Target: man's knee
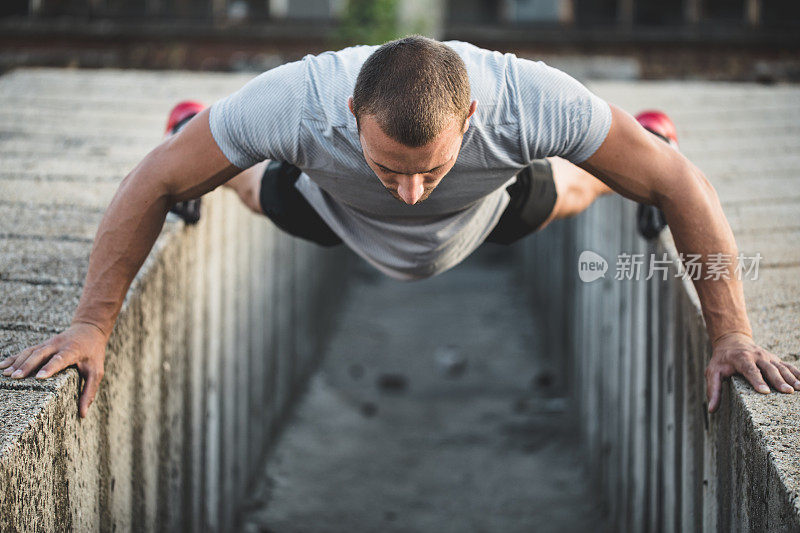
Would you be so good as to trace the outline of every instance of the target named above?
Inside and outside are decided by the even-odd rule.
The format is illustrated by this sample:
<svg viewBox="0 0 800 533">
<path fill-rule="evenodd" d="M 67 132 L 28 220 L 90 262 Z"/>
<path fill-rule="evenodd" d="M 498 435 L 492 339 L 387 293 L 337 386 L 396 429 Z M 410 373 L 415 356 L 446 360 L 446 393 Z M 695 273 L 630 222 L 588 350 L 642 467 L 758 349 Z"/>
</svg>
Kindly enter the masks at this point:
<svg viewBox="0 0 800 533">
<path fill-rule="evenodd" d="M 553 212 L 552 220 L 574 216 L 585 210 L 598 197 L 610 191 L 602 182 L 586 171 L 567 161 L 560 158 L 551 158 L 551 163 L 553 167 L 553 177 L 557 193 L 557 199 Z"/>
</svg>

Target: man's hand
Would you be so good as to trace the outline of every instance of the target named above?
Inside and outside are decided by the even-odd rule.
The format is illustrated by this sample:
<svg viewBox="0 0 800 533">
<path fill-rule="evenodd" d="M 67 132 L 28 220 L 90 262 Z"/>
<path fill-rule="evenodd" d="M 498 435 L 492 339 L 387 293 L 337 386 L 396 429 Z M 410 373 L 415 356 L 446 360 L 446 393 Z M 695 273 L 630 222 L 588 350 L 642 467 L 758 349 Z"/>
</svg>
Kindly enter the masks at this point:
<svg viewBox="0 0 800 533">
<path fill-rule="evenodd" d="M 579 165 L 625 197 L 661 208 L 665 215 L 677 250 L 685 256 L 698 255 L 707 263 L 715 256 L 735 258 L 738 254 L 734 236 L 715 190 L 700 170 L 677 151 L 647 132 L 633 117 L 612 105 L 612 124 L 606 139 L 594 154 Z M 714 342 L 712 358 L 706 371 L 709 411 L 714 412 L 719 407 L 721 380 L 739 372 L 761 393 L 770 393 L 766 380 L 781 392 L 789 393 L 800 388 L 800 371 L 755 344 L 749 334 L 752 330 L 747 315 L 742 283 L 732 262 L 724 272 L 709 276 L 706 264 L 701 262 L 703 269 L 693 280 L 701 305 L 709 336 Z"/>
<path fill-rule="evenodd" d="M 759 393 L 767 394 L 771 391 L 764 378 L 777 390 L 784 393 L 791 393 L 795 390 L 800 391 L 800 370 L 789 364 L 782 361 L 775 355 L 760 347 L 748 336 L 742 333 L 735 332 L 720 337 L 714 345 L 712 357 L 705 372 L 707 386 L 708 412 L 715 412 L 719 406 L 722 380 L 738 373 L 742 374 Z"/>
<path fill-rule="evenodd" d="M 83 291 L 70 328 L 46 342 L 30 348 L 0 363 L 0 370 L 14 378 L 26 377 L 41 367 L 35 377 L 44 379 L 71 365 L 76 365 L 84 381 L 79 402 L 79 415 L 85 417 L 103 376 L 104 359 L 108 336 L 113 327 L 130 284 L 149 253 L 161 230 L 169 208 L 177 202 L 199 197 L 227 181 L 241 171 L 227 160 L 212 136 L 208 120 L 209 110 L 204 110 L 193 118 L 180 133 L 166 139 L 145 157 L 137 167 L 123 179 L 101 222 L 96 235 Z"/>
<path fill-rule="evenodd" d="M 0 362 L 0 369 L 5 369 L 2 373 L 15 379 L 24 378 L 38 369 L 36 379 L 45 379 L 72 365 L 76 365 L 83 380 L 83 386 L 79 401 L 79 413 L 82 418 L 86 416 L 89 407 L 93 401 L 104 372 L 104 361 L 107 342 L 107 336 L 93 324 L 75 323 L 70 328 L 41 344 L 29 348 Z"/>
</svg>

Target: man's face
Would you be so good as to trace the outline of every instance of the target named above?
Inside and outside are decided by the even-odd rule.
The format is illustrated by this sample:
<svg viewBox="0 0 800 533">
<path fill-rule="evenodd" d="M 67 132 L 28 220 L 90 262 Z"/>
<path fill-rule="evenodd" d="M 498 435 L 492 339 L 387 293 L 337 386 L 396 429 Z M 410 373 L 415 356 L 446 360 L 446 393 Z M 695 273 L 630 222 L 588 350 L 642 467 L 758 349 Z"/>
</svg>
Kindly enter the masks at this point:
<svg viewBox="0 0 800 533">
<path fill-rule="evenodd" d="M 383 132 L 374 116 L 367 115 L 360 118 L 360 142 L 367 163 L 387 190 L 397 199 L 409 205 L 413 205 L 423 201 L 427 198 L 455 164 L 464 134 L 469 126 L 469 118 L 475 110 L 476 102 L 473 102 L 467 120 L 463 122 L 456 117 L 431 143 L 420 147 L 410 147 L 393 140 Z"/>
</svg>

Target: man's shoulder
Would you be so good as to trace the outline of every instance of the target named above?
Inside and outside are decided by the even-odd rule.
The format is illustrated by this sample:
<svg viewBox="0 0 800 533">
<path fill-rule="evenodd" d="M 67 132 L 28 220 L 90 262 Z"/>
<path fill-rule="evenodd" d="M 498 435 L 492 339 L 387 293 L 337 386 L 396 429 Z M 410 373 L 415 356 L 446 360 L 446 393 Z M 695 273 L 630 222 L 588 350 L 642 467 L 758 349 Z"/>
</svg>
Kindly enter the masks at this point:
<svg viewBox="0 0 800 533">
<path fill-rule="evenodd" d="M 479 116 L 473 122 L 476 126 L 493 124 L 510 123 L 516 121 L 517 92 L 515 88 L 516 78 L 515 72 L 518 59 L 514 54 L 500 52 L 479 47 L 471 43 L 462 41 L 443 41 L 446 45 L 452 48 L 463 60 L 470 80 L 471 98 L 478 101 Z"/>
<path fill-rule="evenodd" d="M 333 73 L 348 78 L 352 78 L 353 84 L 365 60 L 379 47 L 370 45 L 358 45 L 336 50 L 323 52 L 319 54 L 308 54 L 302 60 L 307 66 L 309 74 L 327 77 Z"/>
</svg>

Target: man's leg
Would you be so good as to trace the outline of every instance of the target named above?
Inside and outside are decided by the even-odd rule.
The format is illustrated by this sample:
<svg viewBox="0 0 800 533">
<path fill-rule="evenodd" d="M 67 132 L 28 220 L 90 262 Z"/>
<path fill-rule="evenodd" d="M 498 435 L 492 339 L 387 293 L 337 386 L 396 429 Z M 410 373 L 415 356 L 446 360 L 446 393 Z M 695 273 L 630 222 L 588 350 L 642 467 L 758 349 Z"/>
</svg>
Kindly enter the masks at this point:
<svg viewBox="0 0 800 533">
<path fill-rule="evenodd" d="M 269 161 L 263 161 L 240 173 L 223 185 L 235 191 L 245 206 L 253 212 L 260 215 L 264 214 L 261 206 L 260 197 L 260 190 L 262 177 Z"/>
<path fill-rule="evenodd" d="M 599 196 L 612 192 L 610 188 L 589 173 L 562 159 L 556 157 L 550 159 L 558 198 L 550 217 L 539 228 L 543 227 L 552 220 L 574 216 L 587 208 Z M 678 146 L 676 126 L 664 112 L 649 110 L 637 114 L 636 119 L 646 129 L 677 150 Z M 658 207 L 639 203 L 637 210 L 637 227 L 641 236 L 647 239 L 655 239 L 666 225 L 665 217 Z"/>
<path fill-rule="evenodd" d="M 598 197 L 613 192 L 610 188 L 597 178 L 575 165 L 559 157 L 547 158 L 551 165 L 556 192 L 556 201 L 550 214 L 537 229 L 541 229 L 554 220 L 572 217 L 580 213 L 590 206 Z"/>
<path fill-rule="evenodd" d="M 243 204 L 254 213 L 267 216 L 278 228 L 292 235 L 327 247 L 342 244 L 340 239 L 294 186 L 301 173 L 300 169 L 289 164 L 272 161 L 263 161 L 239 173 L 223 185 L 236 192 Z M 169 113 L 165 135 L 175 135 L 198 113 L 204 108 L 202 103 L 195 101 L 183 101 L 176 105 Z M 201 215 L 201 198 L 178 202 L 170 209 L 188 224 L 197 224 Z"/>
<path fill-rule="evenodd" d="M 548 158 L 551 166 L 556 193 L 555 203 L 551 212 L 536 230 L 542 229 L 553 220 L 574 216 L 585 210 L 599 196 L 613 192 L 609 187 L 589 173 L 567 161 L 558 157 Z M 224 185 L 234 190 L 244 204 L 254 213 L 263 215 L 260 197 L 261 180 L 268 162 L 264 161 L 238 174 Z"/>
<path fill-rule="evenodd" d="M 315 243 L 327 247 L 339 245 L 342 241 L 319 215 L 294 185 L 301 174 L 301 169 L 287 163 L 267 160 L 247 169 L 228 181 L 225 185 L 235 191 L 246 207 L 257 214 L 266 216 L 280 229 L 289 234 Z"/>
<path fill-rule="evenodd" d="M 546 227 L 551 221 L 571 217 L 580 213 L 590 206 L 598 197 L 613 192 L 610 188 L 591 174 L 561 158 L 553 157 L 545 160 L 536 161 L 517 175 L 517 181 L 507 188 L 511 199 L 499 222 L 487 238 L 487 242 L 510 244 L 529 234 Z M 646 111 L 637 115 L 637 119 L 643 127 L 678 150 L 676 128 L 670 118 L 661 111 Z M 667 224 L 663 213 L 655 206 L 639 204 L 637 211 L 637 228 L 641 236 L 647 239 L 654 239 Z"/>
<path fill-rule="evenodd" d="M 518 174 L 516 182 L 507 187 L 510 198 L 509 204 L 494 229 L 486 238 L 487 242 L 502 244 L 511 244 L 530 234 L 540 230 L 554 220 L 573 216 L 583 211 L 598 197 L 612 191 L 605 184 L 587 172 L 561 158 L 554 157 L 535 161 Z"/>
<path fill-rule="evenodd" d="M 223 185 L 234 190 L 246 206 L 257 214 L 263 214 L 258 196 L 260 187 L 261 178 L 268 162 L 264 161 L 242 172 Z M 177 133 L 197 114 L 205 108 L 204 104 L 198 101 L 186 100 L 175 105 L 170 112 L 165 130 L 165 135 L 170 136 Z M 190 224 L 196 223 L 200 216 L 200 198 L 179 203 L 171 210 Z"/>
</svg>

